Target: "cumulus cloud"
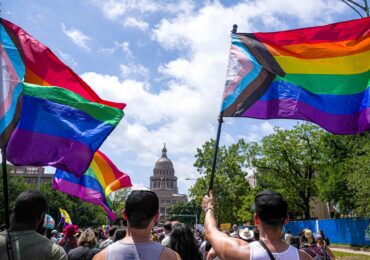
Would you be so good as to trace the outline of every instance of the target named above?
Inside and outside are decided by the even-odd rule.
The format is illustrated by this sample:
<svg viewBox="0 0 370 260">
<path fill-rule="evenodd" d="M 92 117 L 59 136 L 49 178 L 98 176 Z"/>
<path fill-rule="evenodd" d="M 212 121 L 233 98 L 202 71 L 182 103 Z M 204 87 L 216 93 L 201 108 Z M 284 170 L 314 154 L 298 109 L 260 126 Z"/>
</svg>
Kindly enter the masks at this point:
<svg viewBox="0 0 370 260">
<path fill-rule="evenodd" d="M 125 41 L 121 42 L 115 41 L 113 43 L 113 47 L 105 48 L 103 48 L 99 51 L 105 53 L 112 55 L 118 51 L 121 51 L 128 59 L 132 59 L 133 57 L 132 51 L 131 50 L 129 46 L 129 42 Z"/>
<path fill-rule="evenodd" d="M 134 11 L 138 11 L 142 13 L 147 12 L 155 12 L 161 7 L 156 2 L 148 0 L 109 0 L 103 1 L 99 0 L 95 0 L 94 2 L 102 11 L 105 17 L 106 17 L 113 20 L 123 15 L 127 12 Z"/>
<path fill-rule="evenodd" d="M 61 24 L 62 28 L 62 32 L 66 35 L 77 45 L 82 48 L 86 50 L 90 50 L 90 46 L 89 48 L 88 43 L 92 39 L 86 35 L 79 30 L 78 30 L 74 28 L 67 28 L 64 23 Z"/>
<path fill-rule="evenodd" d="M 149 25 L 148 23 L 144 21 L 133 17 L 129 17 L 123 22 L 123 26 L 126 27 L 130 27 L 138 29 L 142 31 L 146 31 L 149 27 Z"/>
<path fill-rule="evenodd" d="M 179 13 L 186 14 L 191 14 L 195 7 L 195 1 L 189 0 L 170 1 L 166 0 L 159 0 L 155 1 L 147 0 L 107 0 L 105 1 L 95 0 L 92 2 L 102 10 L 104 16 L 109 19 L 114 20 L 118 19 L 128 14 L 143 14 L 147 15 L 152 13 L 156 13 L 160 12 L 168 14 L 175 14 Z"/>
<path fill-rule="evenodd" d="M 138 78 L 143 80 L 147 80 L 149 77 L 149 71 L 147 68 L 140 64 L 136 64 L 131 62 L 132 63 L 130 63 L 126 65 L 122 64 L 120 65 L 120 69 L 122 73 L 122 77 L 125 78 Z"/>
<path fill-rule="evenodd" d="M 292 23 L 296 26 L 313 26 L 331 21 L 334 15 L 343 12 L 343 6 L 334 0 L 307 0 L 304 5 L 297 0 L 263 0 L 242 2 L 226 7 L 218 2 L 207 2 L 196 10 L 191 1 L 183 1 L 186 12 L 179 12 L 162 19 L 157 25 L 152 26 L 152 39 L 158 43 L 163 50 L 177 50 L 177 55 L 165 60 L 158 66 L 158 72 L 163 75 L 165 80 L 157 82 L 155 88 L 148 88 L 149 83 L 142 79 L 134 77 L 135 73 L 146 75 L 140 65 L 135 66 L 121 65 L 122 78 L 111 75 L 104 75 L 92 72 L 81 75 L 103 98 L 126 102 L 125 117 L 106 143 L 116 152 L 135 154 L 135 162 L 144 167 L 153 167 L 154 162 L 159 158 L 158 152 L 165 141 L 179 178 L 179 185 L 186 189 L 190 183 L 184 179 L 198 176 L 192 165 L 196 148 L 201 146 L 207 139 L 214 138 L 225 78 L 230 43 L 229 34 L 233 23 L 237 23 L 241 32 L 276 30 L 290 28 Z M 127 12 L 135 10 L 141 12 L 147 7 L 149 13 L 158 11 L 157 3 L 147 6 L 141 6 L 145 1 L 114 1 L 99 1 L 105 15 L 111 19 L 117 19 Z M 250 141 L 259 141 L 263 135 L 272 133 L 274 125 L 269 122 L 261 122 L 248 129 L 241 135 L 236 135 Z M 233 143 L 235 134 L 227 130 L 222 133 L 222 142 L 226 144 Z M 228 129 L 241 121 L 227 119 Z M 134 19 L 141 20 L 140 16 Z"/>
</svg>

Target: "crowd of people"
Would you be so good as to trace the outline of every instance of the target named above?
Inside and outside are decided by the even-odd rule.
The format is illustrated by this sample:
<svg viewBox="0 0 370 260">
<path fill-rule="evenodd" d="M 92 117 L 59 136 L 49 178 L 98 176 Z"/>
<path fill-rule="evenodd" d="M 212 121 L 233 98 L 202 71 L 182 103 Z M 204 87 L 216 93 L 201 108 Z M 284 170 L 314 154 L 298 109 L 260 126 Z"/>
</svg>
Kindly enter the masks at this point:
<svg viewBox="0 0 370 260">
<path fill-rule="evenodd" d="M 153 191 L 143 190 L 132 191 L 127 199 L 123 213 L 127 226 L 108 226 L 95 229 L 80 229 L 75 225 L 66 225 L 61 233 L 54 229 L 47 232 L 42 227 L 44 216 L 47 210 L 47 201 L 45 196 L 39 191 L 30 190 L 20 194 L 15 203 L 11 227 L 0 234 L 0 259 L 48 259 L 69 260 L 85 259 L 103 260 L 168 259 L 200 260 L 219 259 L 321 259 L 336 259 L 329 248 L 329 240 L 322 231 L 316 234 L 308 229 L 304 229 L 298 234 L 294 235 L 289 231 L 283 233 L 283 225 L 288 222 L 287 213 L 287 204 L 280 194 L 272 191 L 264 191 L 256 195 L 254 206 L 254 220 L 255 226 L 240 228 L 235 224 L 230 231 L 220 231 L 213 216 L 214 202 L 212 192 L 204 197 L 202 207 L 205 213 L 204 230 L 198 230 L 178 221 L 167 221 L 164 225 L 158 226 L 159 214 L 159 203 L 157 195 Z"/>
</svg>

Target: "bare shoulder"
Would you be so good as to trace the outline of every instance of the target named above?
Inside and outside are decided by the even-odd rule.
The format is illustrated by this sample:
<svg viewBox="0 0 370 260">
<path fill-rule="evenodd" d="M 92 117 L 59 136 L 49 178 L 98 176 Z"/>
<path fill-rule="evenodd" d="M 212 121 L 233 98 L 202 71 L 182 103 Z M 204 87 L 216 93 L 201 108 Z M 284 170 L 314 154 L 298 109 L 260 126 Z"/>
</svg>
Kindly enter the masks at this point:
<svg viewBox="0 0 370 260">
<path fill-rule="evenodd" d="M 93 260 L 105 260 L 106 258 L 107 253 L 107 249 L 105 249 L 101 251 L 93 257 Z"/>
<path fill-rule="evenodd" d="M 250 258 L 250 244 L 242 240 L 234 238 L 229 238 L 227 243 L 224 244 L 224 247 L 221 248 L 221 250 L 215 250 L 217 255 L 222 259 L 231 259 L 236 260 L 241 259 L 245 260 Z"/>
<path fill-rule="evenodd" d="M 299 254 L 300 260 L 311 260 L 313 259 L 309 254 L 302 250 L 299 250 Z"/>
<path fill-rule="evenodd" d="M 178 253 L 171 249 L 166 247 L 165 246 L 160 256 L 160 260 L 181 260 L 181 258 L 178 254 Z"/>
</svg>

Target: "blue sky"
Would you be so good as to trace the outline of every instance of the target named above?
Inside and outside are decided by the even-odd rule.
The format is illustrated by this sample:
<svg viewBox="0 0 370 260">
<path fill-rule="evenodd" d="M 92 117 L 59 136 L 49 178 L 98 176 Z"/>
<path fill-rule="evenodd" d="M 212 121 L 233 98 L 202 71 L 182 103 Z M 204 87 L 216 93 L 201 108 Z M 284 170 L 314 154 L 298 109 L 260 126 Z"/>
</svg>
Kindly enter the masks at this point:
<svg viewBox="0 0 370 260">
<path fill-rule="evenodd" d="M 357 19 L 358 15 L 339 0 L 307 0 L 303 1 L 287 0 L 230 1 L 110 0 L 31 0 L 3 0 L 1 7 L 2 17 L 20 26 L 49 48 L 88 83 L 102 98 L 126 103 L 125 117 L 100 149 L 108 155 L 121 170 L 129 174 L 136 186 L 149 186 L 149 177 L 152 173 L 155 162 L 159 159 L 164 141 L 167 146 L 169 158 L 173 161 L 178 181 L 180 193 L 188 193 L 188 188 L 195 182 L 184 179 L 198 177 L 193 165 L 196 148 L 201 146 L 205 141 L 215 137 L 217 123 L 226 71 L 230 41 L 229 34 L 233 24 L 239 24 L 238 32 L 272 31 L 319 25 L 352 19 Z M 273 127 L 290 128 L 298 122 L 293 120 L 262 120 L 226 118 L 222 130 L 221 144 L 230 144 L 241 138 L 251 141 L 258 141 L 264 136 L 272 133 Z"/>
</svg>

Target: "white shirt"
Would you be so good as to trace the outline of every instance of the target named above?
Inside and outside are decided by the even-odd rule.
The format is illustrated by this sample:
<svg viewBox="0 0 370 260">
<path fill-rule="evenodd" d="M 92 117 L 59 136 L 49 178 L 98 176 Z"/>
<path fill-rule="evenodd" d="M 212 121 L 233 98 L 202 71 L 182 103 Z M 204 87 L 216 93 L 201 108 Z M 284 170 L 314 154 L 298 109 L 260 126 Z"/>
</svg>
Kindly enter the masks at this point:
<svg viewBox="0 0 370 260">
<path fill-rule="evenodd" d="M 250 243 L 250 260 L 270 260 L 270 256 L 267 252 L 258 241 L 253 241 L 255 242 Z M 289 245 L 288 249 L 280 253 L 272 253 L 276 260 L 299 260 L 299 254 L 298 249 L 294 247 Z"/>
</svg>

